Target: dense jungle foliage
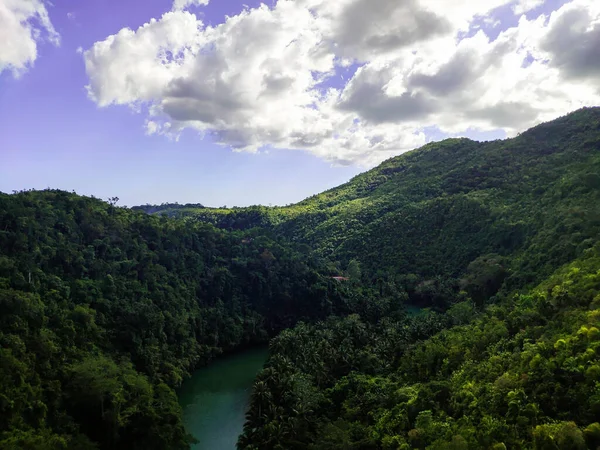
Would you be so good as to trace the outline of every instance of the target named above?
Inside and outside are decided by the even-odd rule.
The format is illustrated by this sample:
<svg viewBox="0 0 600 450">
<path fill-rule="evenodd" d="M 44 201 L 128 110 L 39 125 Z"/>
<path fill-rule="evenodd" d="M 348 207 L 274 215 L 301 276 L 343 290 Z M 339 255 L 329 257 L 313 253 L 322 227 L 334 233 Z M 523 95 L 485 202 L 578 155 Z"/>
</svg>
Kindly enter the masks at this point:
<svg viewBox="0 0 600 450">
<path fill-rule="evenodd" d="M 345 314 L 370 304 L 360 290 L 349 293 L 347 287 L 327 276 L 327 268 L 318 260 L 255 230 L 247 233 L 223 231 L 202 223 L 194 224 L 138 213 L 93 199 L 59 191 L 29 191 L 0 197 L 0 448 L 45 448 L 168 449 L 187 448 L 189 440 L 183 429 L 174 388 L 195 368 L 222 352 L 264 341 L 300 320 L 313 321 L 334 314 Z"/>
<path fill-rule="evenodd" d="M 0 449 L 186 449 L 191 440 L 183 428 L 174 389 L 192 370 L 222 353 L 271 340 L 269 361 L 255 383 L 240 448 L 245 450 L 294 449 L 597 449 L 600 442 L 600 108 L 588 108 L 534 128 L 513 139 L 481 143 L 458 138 L 432 144 L 393 159 L 335 189 L 288 207 L 213 209 L 199 205 L 148 205 L 130 209 L 60 191 L 28 191 L 0 197 Z M 431 306 L 424 314 L 406 315 L 405 305 Z"/>
<path fill-rule="evenodd" d="M 283 332 L 271 342 L 271 357 L 255 383 L 244 432 L 239 441 L 239 448 L 247 450 L 292 449 L 328 450 L 379 449 L 420 449 L 443 450 L 494 449 L 580 450 L 600 448 L 600 244 L 527 293 L 509 295 L 482 311 L 477 311 L 471 301 L 460 302 L 451 307 L 442 318 L 452 326 L 428 339 L 418 336 L 417 330 L 435 330 L 426 326 L 427 318 L 404 320 L 383 319 L 376 324 L 369 324 L 356 315 L 334 319 L 313 325 L 302 324 Z"/>
</svg>

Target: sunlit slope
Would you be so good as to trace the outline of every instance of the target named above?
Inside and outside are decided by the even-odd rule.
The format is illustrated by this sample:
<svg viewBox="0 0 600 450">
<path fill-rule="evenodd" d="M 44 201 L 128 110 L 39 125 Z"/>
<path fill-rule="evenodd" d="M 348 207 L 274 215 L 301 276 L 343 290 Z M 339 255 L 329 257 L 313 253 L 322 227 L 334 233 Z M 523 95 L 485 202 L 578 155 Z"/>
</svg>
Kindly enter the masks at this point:
<svg viewBox="0 0 600 450">
<path fill-rule="evenodd" d="M 352 259 L 360 260 L 364 273 L 374 277 L 392 277 L 412 273 L 423 279 L 435 276 L 459 276 L 476 257 L 491 253 L 511 256 L 512 280 L 518 284 L 537 281 L 560 265 L 576 257 L 600 230 L 600 210 L 598 206 L 600 183 L 600 108 L 587 108 L 533 128 L 512 139 L 478 143 L 468 139 L 451 139 L 431 144 L 391 159 L 338 187 L 289 206 L 271 208 L 259 206 L 246 208 L 218 209 L 179 206 L 153 207 L 153 212 L 189 216 L 229 229 L 245 229 L 257 226 L 268 227 L 290 239 L 304 243 L 344 267 Z"/>
</svg>

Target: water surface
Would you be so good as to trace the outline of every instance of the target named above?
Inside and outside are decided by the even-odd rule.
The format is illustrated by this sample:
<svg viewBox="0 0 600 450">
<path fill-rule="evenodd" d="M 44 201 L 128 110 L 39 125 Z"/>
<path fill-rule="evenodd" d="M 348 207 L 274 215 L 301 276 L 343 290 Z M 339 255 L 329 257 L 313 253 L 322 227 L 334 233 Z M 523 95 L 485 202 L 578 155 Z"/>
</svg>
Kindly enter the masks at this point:
<svg viewBox="0 0 600 450">
<path fill-rule="evenodd" d="M 423 308 L 418 306 L 412 305 L 404 305 L 404 307 L 406 311 L 408 316 L 415 317 L 427 314 L 429 310 L 429 308 Z"/>
<path fill-rule="evenodd" d="M 208 367 L 197 370 L 190 379 L 186 380 L 178 391 L 179 401 L 183 409 L 183 417 L 186 430 L 201 442 L 191 447 L 195 450 L 235 450 L 237 439 L 242 430 L 245 419 L 245 413 L 254 378 L 261 369 L 267 357 L 268 349 L 260 348 L 245 351 L 237 354 L 220 358 L 211 363 Z"/>
</svg>

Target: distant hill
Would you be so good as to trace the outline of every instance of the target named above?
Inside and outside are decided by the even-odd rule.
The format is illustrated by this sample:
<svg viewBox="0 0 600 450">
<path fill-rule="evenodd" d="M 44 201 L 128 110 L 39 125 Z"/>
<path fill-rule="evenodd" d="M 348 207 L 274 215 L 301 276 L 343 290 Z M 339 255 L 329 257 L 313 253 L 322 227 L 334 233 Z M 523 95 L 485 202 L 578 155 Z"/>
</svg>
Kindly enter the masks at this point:
<svg viewBox="0 0 600 450">
<path fill-rule="evenodd" d="M 198 203 L 193 204 L 165 203 L 159 205 L 151 205 L 149 204 L 137 206 L 130 208 L 135 211 L 140 211 L 144 212 L 148 214 L 160 213 L 172 216 L 176 214 L 179 211 L 193 211 L 205 208 L 202 204 Z"/>
</svg>

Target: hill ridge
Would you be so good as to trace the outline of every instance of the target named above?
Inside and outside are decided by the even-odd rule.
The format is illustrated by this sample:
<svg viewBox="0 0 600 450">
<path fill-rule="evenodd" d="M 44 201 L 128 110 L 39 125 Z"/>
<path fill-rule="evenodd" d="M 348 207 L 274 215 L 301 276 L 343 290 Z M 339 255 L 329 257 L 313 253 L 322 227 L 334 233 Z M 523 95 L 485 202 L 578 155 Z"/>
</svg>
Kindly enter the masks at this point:
<svg viewBox="0 0 600 450">
<path fill-rule="evenodd" d="M 575 208 L 586 209 L 588 215 L 596 216 L 592 205 L 598 194 L 600 162 L 597 150 L 600 146 L 600 107 L 581 109 L 550 122 L 538 125 L 513 138 L 480 143 L 466 138 L 454 138 L 432 143 L 388 160 L 344 184 L 290 206 L 278 207 L 257 206 L 231 209 L 179 209 L 173 213 L 164 210 L 159 213 L 204 221 L 229 230 L 265 227 L 286 238 L 309 246 L 323 256 L 338 262 L 342 269 L 353 259 L 359 260 L 369 278 L 391 279 L 413 273 L 424 279 L 437 275 L 458 277 L 465 271 L 469 263 L 489 252 L 505 255 L 532 252 L 537 247 L 562 247 L 549 252 L 556 261 L 548 262 L 545 275 L 577 254 L 577 248 L 598 229 L 594 218 L 592 228 L 574 238 L 555 223 L 560 218 L 565 230 L 576 226 L 577 218 L 570 218 L 566 211 Z M 534 283 L 540 279 L 525 274 L 520 266 L 511 269 L 522 273 L 515 285 Z M 456 244 L 444 244 L 456 239 L 466 242 L 461 256 L 450 251 Z M 447 263 L 435 256 L 442 249 L 433 246 L 445 247 L 441 254 L 448 255 Z M 447 224 L 457 225 L 452 232 Z"/>
</svg>

